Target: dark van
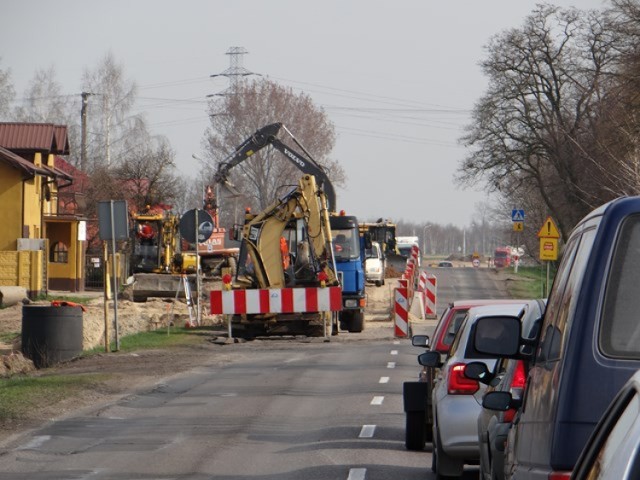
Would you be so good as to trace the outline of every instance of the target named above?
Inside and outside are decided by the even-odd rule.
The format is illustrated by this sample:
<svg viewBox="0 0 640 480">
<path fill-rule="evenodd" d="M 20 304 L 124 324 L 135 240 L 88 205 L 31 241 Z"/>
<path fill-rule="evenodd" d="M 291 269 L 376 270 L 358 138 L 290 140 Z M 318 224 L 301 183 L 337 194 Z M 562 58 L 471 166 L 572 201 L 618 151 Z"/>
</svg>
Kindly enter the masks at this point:
<svg viewBox="0 0 640 480">
<path fill-rule="evenodd" d="M 562 258 L 548 301 L 539 336 L 530 357 L 526 389 L 517 421 L 513 424 L 513 470 L 505 473 L 507 478 L 528 479 L 567 479 L 597 422 L 619 390 L 640 366 L 640 197 L 625 197 L 611 202 L 593 211 L 576 226 L 563 250 Z M 484 345 L 482 340 L 493 328 L 511 328 L 519 331 L 519 325 L 507 325 L 509 319 L 505 319 L 505 325 L 478 324 L 474 341 L 477 350 L 508 358 L 523 358 L 527 342 L 516 333 L 499 347 Z M 485 397 L 483 405 L 503 410 L 514 405 L 506 392 L 492 392 Z"/>
</svg>

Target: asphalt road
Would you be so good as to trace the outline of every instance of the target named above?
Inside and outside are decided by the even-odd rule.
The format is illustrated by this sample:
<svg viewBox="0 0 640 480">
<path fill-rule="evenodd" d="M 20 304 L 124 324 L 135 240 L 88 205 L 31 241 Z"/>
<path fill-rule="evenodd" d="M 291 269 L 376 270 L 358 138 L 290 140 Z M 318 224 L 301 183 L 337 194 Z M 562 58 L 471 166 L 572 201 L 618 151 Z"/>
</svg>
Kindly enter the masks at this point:
<svg viewBox="0 0 640 480">
<path fill-rule="evenodd" d="M 404 416 L 402 402 L 402 383 L 415 378 L 418 372 L 416 356 L 421 350 L 411 346 L 409 339 L 393 339 L 392 324 L 370 325 L 362 334 L 341 334 L 340 339 L 329 343 L 280 340 L 244 345 L 246 354 L 225 366 L 201 365 L 189 372 L 166 380 L 147 391 L 138 392 L 97 410 L 90 409 L 51 423 L 0 447 L 0 477 L 4 480 L 45 480 L 72 479 L 113 480 L 136 479 L 226 480 L 250 478 L 260 480 L 309 479 L 381 480 L 435 478 L 430 470 L 431 456 L 429 452 L 408 452 L 404 446 Z M 439 308 L 455 298 L 504 296 L 490 271 L 469 269 L 437 269 Z M 477 478 L 477 468 L 469 467 L 465 472 L 465 479 Z"/>
</svg>

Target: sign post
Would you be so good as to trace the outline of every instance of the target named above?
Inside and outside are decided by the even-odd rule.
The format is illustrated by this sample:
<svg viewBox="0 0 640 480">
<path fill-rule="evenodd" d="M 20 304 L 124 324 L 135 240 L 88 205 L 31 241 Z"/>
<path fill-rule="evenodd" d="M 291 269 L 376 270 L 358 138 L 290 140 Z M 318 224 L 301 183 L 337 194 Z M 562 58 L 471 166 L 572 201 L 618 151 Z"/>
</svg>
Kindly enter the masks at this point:
<svg viewBox="0 0 640 480">
<path fill-rule="evenodd" d="M 179 228 L 181 234 L 184 239 L 191 243 L 195 243 L 196 263 L 196 325 L 201 325 L 201 313 L 200 302 L 201 290 L 200 267 L 200 257 L 198 244 L 207 241 L 213 232 L 214 226 L 212 217 L 207 211 L 200 209 L 193 209 L 186 212 L 180 219 Z"/>
<path fill-rule="evenodd" d="M 118 288 L 116 281 L 116 240 L 125 240 L 129 238 L 129 223 L 127 201 L 106 201 L 98 202 L 98 209 L 99 231 L 100 238 L 105 242 L 105 271 L 107 271 L 107 264 L 108 260 L 106 242 L 110 239 L 112 250 L 112 261 L 111 278 L 113 282 L 114 318 L 115 350 L 119 352 L 119 338 L 117 298 Z M 107 312 L 106 304 L 107 300 L 107 283 L 105 283 L 105 350 L 108 351 L 109 339 Z"/>
<path fill-rule="evenodd" d="M 540 261 L 547 261 L 547 267 L 545 291 L 545 297 L 547 297 L 549 292 L 550 270 L 550 261 L 556 261 L 558 257 L 558 240 L 560 237 L 559 231 L 555 223 L 549 215 L 537 234 L 540 242 L 539 255 Z"/>
<path fill-rule="evenodd" d="M 521 209 L 512 209 L 511 215 L 513 226 L 513 231 L 517 233 L 516 245 L 520 245 L 520 233 L 524 231 L 525 210 Z M 514 273 L 518 273 L 519 260 L 521 255 L 511 253 L 514 263 Z"/>
</svg>

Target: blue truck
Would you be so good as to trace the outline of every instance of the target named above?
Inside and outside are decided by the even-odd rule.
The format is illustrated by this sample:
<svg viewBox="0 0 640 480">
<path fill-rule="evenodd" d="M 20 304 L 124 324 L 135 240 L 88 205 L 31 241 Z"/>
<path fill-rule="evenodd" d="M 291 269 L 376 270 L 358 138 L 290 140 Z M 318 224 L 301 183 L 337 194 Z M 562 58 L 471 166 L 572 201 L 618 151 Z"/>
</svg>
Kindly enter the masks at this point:
<svg viewBox="0 0 640 480">
<path fill-rule="evenodd" d="M 361 332 L 364 328 L 364 312 L 366 304 L 364 263 L 365 259 L 365 250 L 370 247 L 371 240 L 367 233 L 360 235 L 359 226 L 356 216 L 338 215 L 331 215 L 330 222 L 334 247 L 334 256 L 339 279 L 342 289 L 343 309 L 339 314 L 340 328 L 352 332 Z"/>
</svg>

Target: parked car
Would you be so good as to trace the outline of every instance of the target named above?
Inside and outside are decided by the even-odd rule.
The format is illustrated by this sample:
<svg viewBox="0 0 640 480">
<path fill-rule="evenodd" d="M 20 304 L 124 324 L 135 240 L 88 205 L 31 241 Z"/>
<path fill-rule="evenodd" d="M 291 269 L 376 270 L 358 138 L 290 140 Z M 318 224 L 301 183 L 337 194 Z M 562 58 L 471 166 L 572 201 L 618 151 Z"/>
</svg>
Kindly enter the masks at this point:
<svg viewBox="0 0 640 480">
<path fill-rule="evenodd" d="M 539 307 L 535 300 L 528 301 L 522 300 L 518 303 L 490 305 L 470 308 L 456 335 L 447 358 L 443 363 L 437 351 L 429 351 L 418 356 L 421 365 L 439 369 L 432 391 L 433 433 L 432 469 L 438 478 L 462 476 L 464 464 L 479 464 L 479 448 L 477 422 L 480 413 L 482 397 L 486 388 L 484 384 L 465 376 L 466 365 L 475 361 L 481 361 L 489 371 L 493 370 L 497 359 L 478 352 L 470 338 L 476 324 L 480 319 L 508 319 L 519 323 L 524 316 L 539 314 Z M 495 329 L 493 340 L 498 344 L 508 332 Z"/>
<path fill-rule="evenodd" d="M 505 473 L 506 478 L 522 480 L 549 479 L 567 479 L 596 424 L 618 391 L 640 366 L 640 324 L 637 320 L 640 303 L 638 292 L 640 270 L 640 197 L 624 197 L 608 203 L 590 213 L 572 231 L 564 247 L 562 258 L 549 297 L 538 340 L 534 342 L 521 338 L 518 324 L 506 317 L 496 322 L 478 322 L 474 342 L 476 349 L 490 355 L 531 360 L 522 407 L 509 435 L 513 442 L 513 468 Z M 518 407 L 521 402 L 514 402 L 508 392 L 491 392 L 484 398 L 483 405 L 497 410 Z M 496 327 L 510 328 L 512 332 L 500 345 L 488 344 L 484 339 Z M 526 345 L 535 346 L 532 356 L 520 349 Z"/>
<path fill-rule="evenodd" d="M 405 445 L 408 450 L 423 450 L 427 442 L 432 442 L 432 429 L 433 425 L 431 403 L 431 389 L 437 369 L 424 367 L 419 372 L 418 381 L 405 382 L 403 386 L 403 396 L 406 426 L 405 427 Z M 475 306 L 514 302 L 521 304 L 522 300 L 496 299 L 472 299 L 468 300 L 460 300 L 450 303 L 442 314 L 437 324 L 431 339 L 418 336 L 419 338 L 412 337 L 412 343 L 416 346 L 424 347 L 444 355 L 448 354 L 452 343 L 459 328 L 469 309 Z"/>
<path fill-rule="evenodd" d="M 634 480 L 640 478 L 640 371 L 637 371 L 616 396 L 597 425 L 581 454 L 577 462 L 571 477 L 572 480 L 586 480 L 590 479 L 609 480 Z"/>
<path fill-rule="evenodd" d="M 385 282 L 385 262 L 382 251 L 378 242 L 371 242 L 371 248 L 367 248 L 365 251 L 365 278 L 367 282 L 373 283 L 377 286 L 382 286 Z"/>
<path fill-rule="evenodd" d="M 441 268 L 452 268 L 453 266 L 452 262 L 448 261 L 442 261 L 438 263 L 438 267 Z"/>
<path fill-rule="evenodd" d="M 514 407 L 506 411 L 498 411 L 482 408 L 477 421 L 480 456 L 480 480 L 504 480 L 505 459 L 504 457 L 507 437 L 517 411 Z M 468 378 L 476 379 L 487 385 L 486 393 L 493 391 L 503 391 L 510 392 L 514 400 L 521 400 L 524 390 L 528 363 L 521 359 L 508 359 L 502 358 L 497 361 L 494 369 L 491 373 L 483 362 L 473 362 L 468 365 L 465 374 Z M 521 319 L 522 330 L 527 338 L 533 339 L 537 338 L 545 306 L 545 301 L 541 299 L 531 305 L 528 314 Z"/>
</svg>

